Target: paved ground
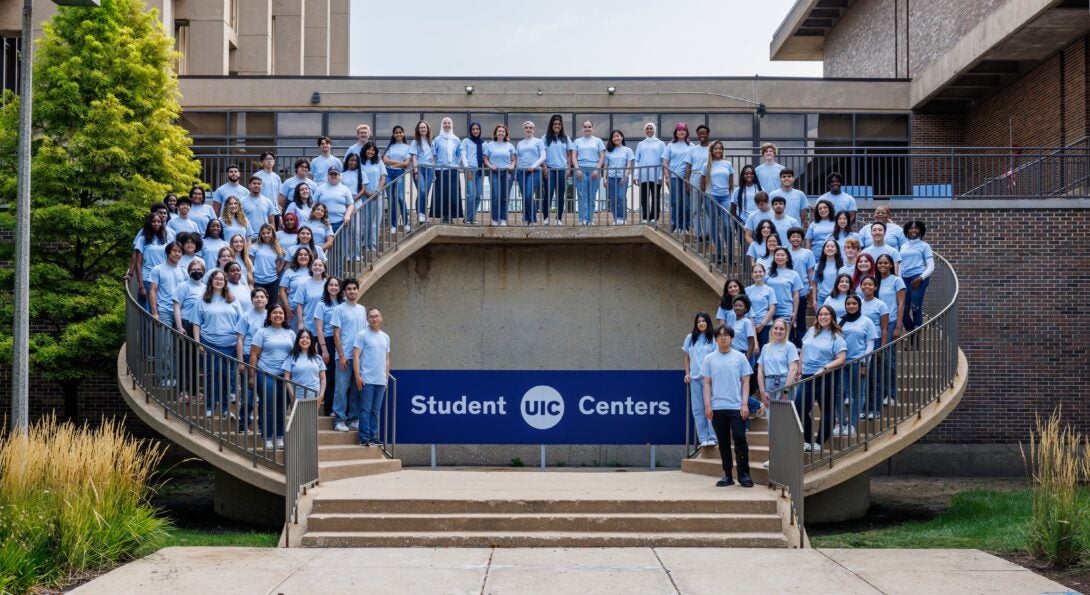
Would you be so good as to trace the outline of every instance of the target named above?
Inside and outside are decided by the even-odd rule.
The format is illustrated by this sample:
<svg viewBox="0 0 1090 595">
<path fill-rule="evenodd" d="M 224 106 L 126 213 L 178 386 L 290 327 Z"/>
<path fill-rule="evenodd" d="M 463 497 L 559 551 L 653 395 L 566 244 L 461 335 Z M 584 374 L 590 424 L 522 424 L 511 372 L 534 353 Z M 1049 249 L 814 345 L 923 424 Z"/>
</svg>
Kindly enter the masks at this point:
<svg viewBox="0 0 1090 595">
<path fill-rule="evenodd" d="M 309 593 L 355 592 L 372 594 L 459 593 L 469 594 L 502 593 L 622 593 L 626 594 L 819 593 L 853 594 L 902 593 L 913 595 L 939 593 L 1069 593 L 1065 587 L 1014 564 L 975 550 L 788 550 L 695 548 L 451 549 L 326 549 L 168 548 L 109 573 L 75 590 L 81 594 L 181 593 Z"/>
</svg>

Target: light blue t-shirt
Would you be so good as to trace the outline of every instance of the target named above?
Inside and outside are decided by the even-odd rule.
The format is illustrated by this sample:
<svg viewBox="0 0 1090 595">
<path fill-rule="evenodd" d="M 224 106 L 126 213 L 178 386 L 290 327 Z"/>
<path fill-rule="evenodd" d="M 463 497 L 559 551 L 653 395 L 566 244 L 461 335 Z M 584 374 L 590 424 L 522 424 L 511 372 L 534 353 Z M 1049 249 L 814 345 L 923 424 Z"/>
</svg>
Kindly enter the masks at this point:
<svg viewBox="0 0 1090 595">
<path fill-rule="evenodd" d="M 388 173 L 386 166 L 380 160 L 376 163 L 367 162 L 361 165 L 361 173 L 365 176 L 363 179 L 363 186 L 370 192 L 374 192 L 379 189 L 382 178 L 386 177 Z M 354 191 L 354 187 L 350 187 Z"/>
<path fill-rule="evenodd" d="M 840 326 L 843 332 L 847 351 L 847 360 L 850 361 L 863 356 L 867 351 L 868 345 L 873 346 L 880 336 L 872 321 L 867 316 L 861 316 L 854 321 L 841 321 Z"/>
<path fill-rule="evenodd" d="M 221 348 L 233 347 L 236 343 L 236 335 L 235 330 L 242 315 L 242 310 L 238 300 L 236 299 L 229 303 L 220 295 L 213 295 L 210 304 L 202 299 L 198 304 L 198 319 L 195 323 L 200 329 L 202 342 Z"/>
<path fill-rule="evenodd" d="M 899 250 L 908 240 L 904 234 L 902 226 L 889 221 L 886 225 L 886 231 L 884 243 Z M 873 243 L 873 239 L 871 238 L 869 233 L 865 234 L 861 234 L 860 240 L 863 247 L 867 247 Z"/>
<path fill-rule="evenodd" d="M 253 240 L 257 238 L 258 230 L 253 228 L 248 219 L 245 226 L 237 219 L 233 219 L 230 224 L 221 216 L 220 221 L 225 237 L 232 238 L 236 235 L 240 235 L 248 239 Z"/>
<path fill-rule="evenodd" d="M 890 323 L 892 327 L 900 313 L 899 313 L 897 296 L 898 292 L 906 290 L 906 286 L 902 278 L 891 273 L 886 279 L 879 279 L 879 288 L 877 297 L 885 303 L 890 313 Z"/>
<path fill-rule="evenodd" d="M 592 136 L 591 137 L 581 136 L 572 143 L 576 154 L 577 164 L 580 167 L 597 167 L 600 155 L 605 149 L 604 142 L 599 138 Z"/>
<path fill-rule="evenodd" d="M 252 174 L 262 180 L 261 194 L 270 200 L 273 205 L 278 208 L 278 198 L 282 189 L 283 183 L 279 175 L 275 171 L 267 172 L 263 169 Z"/>
<path fill-rule="evenodd" d="M 258 358 L 257 365 L 258 369 L 267 373 L 277 375 L 281 374 L 284 361 L 289 355 L 294 345 L 296 333 L 288 328 L 274 328 L 270 326 L 260 328 L 254 335 L 251 345 L 251 349 L 256 347 L 262 350 Z"/>
<path fill-rule="evenodd" d="M 253 308 L 251 294 L 251 289 L 245 285 L 245 277 L 242 277 L 242 283 L 236 284 L 229 282 L 227 284 L 227 288 L 238 304 L 243 314 L 250 312 Z"/>
<path fill-rule="evenodd" d="M 314 318 L 318 303 L 320 303 L 324 292 L 325 279 L 317 280 L 312 277 L 303 282 L 296 282 L 290 297 L 290 305 L 294 308 L 300 305 L 304 306 L 302 320 L 305 328 L 314 334 L 316 330 Z"/>
<path fill-rule="evenodd" d="M 320 260 L 327 261 L 326 254 L 321 246 L 315 243 L 313 246 L 296 243 L 287 248 L 286 248 L 283 260 L 286 262 L 291 263 L 295 255 L 301 248 L 306 247 L 311 253 L 312 258 Z"/>
<path fill-rule="evenodd" d="M 683 341 L 682 350 L 689 354 L 689 373 L 691 380 L 696 380 L 700 378 L 700 369 L 705 357 L 710 353 L 718 348 L 714 340 L 709 341 L 704 335 L 700 335 L 696 343 L 692 343 L 692 339 L 691 334 L 687 334 Z"/>
<path fill-rule="evenodd" d="M 824 244 L 831 236 L 835 228 L 835 222 L 828 220 L 823 220 L 819 222 L 811 222 L 808 227 L 804 239 L 811 242 L 811 250 L 816 261 L 820 260 Z"/>
<path fill-rule="evenodd" d="M 701 375 L 711 379 L 711 390 L 710 402 L 713 410 L 740 410 L 742 402 L 741 383 L 743 378 L 752 374 L 752 368 L 744 355 L 735 349 L 731 349 L 724 353 L 717 349 L 704 358 L 701 367 Z"/>
<path fill-rule="evenodd" d="M 328 157 L 320 155 L 311 159 L 310 166 L 310 170 L 311 176 L 316 185 L 321 185 L 327 181 L 328 170 L 335 165 L 338 169 L 343 171 L 344 167 L 340 159 L 332 155 Z"/>
<path fill-rule="evenodd" d="M 659 182 L 662 178 L 662 167 L 663 153 L 665 149 L 665 143 L 659 138 L 653 136 L 645 138 L 637 144 L 635 155 L 637 178 L 642 182 Z"/>
<path fill-rule="evenodd" d="M 248 358 L 253 339 L 258 330 L 264 327 L 267 315 L 267 311 L 263 310 L 259 312 L 252 308 L 239 318 L 235 328 L 236 335 L 243 337 L 243 353 Z"/>
<path fill-rule="evenodd" d="M 763 366 L 765 376 L 786 376 L 789 372 L 791 363 L 799 361 L 799 356 L 797 348 L 787 340 L 781 343 L 770 341 L 761 349 L 761 353 L 758 359 L 758 364 Z"/>
<path fill-rule="evenodd" d="M 757 179 L 761 186 L 762 190 L 768 193 L 781 189 L 780 172 L 786 167 L 778 163 L 769 164 L 763 163 L 755 168 L 755 172 Z"/>
<path fill-rule="evenodd" d="M 359 332 L 367 327 L 366 309 L 363 305 L 344 302 L 334 307 L 331 317 L 331 327 L 340 329 L 341 344 L 346 358 L 351 359 L 354 338 Z"/>
<path fill-rule="evenodd" d="M 708 177 L 708 187 L 707 192 L 715 197 L 725 197 L 729 196 L 730 190 L 729 185 L 730 177 L 734 175 L 734 170 L 733 165 L 728 161 L 724 159 L 707 162 L 700 172 L 700 174 Z M 708 166 L 710 163 L 710 172 Z"/>
<path fill-rule="evenodd" d="M 691 145 L 687 142 L 681 141 L 666 143 L 662 156 L 662 160 L 672 174 L 677 176 L 684 177 L 686 166 L 686 160 L 690 157 Z"/>
<path fill-rule="evenodd" d="M 828 191 L 820 197 L 818 201 L 826 200 L 833 204 L 835 213 L 843 211 L 850 212 L 855 212 L 858 210 L 855 198 L 845 192 L 841 191 L 839 195 L 835 195 Z"/>
<path fill-rule="evenodd" d="M 811 251 L 805 248 L 801 247 L 797 250 L 788 248 L 792 258 L 792 269 L 798 273 L 801 279 L 803 287 L 800 291 L 800 297 L 809 295 L 810 287 L 810 275 L 816 267 L 816 261 Z"/>
<path fill-rule="evenodd" d="M 172 265 L 166 261 L 153 267 L 146 280 L 157 285 L 157 292 L 155 305 L 160 321 L 169 326 L 174 327 L 173 308 L 175 295 L 181 295 L 178 291 L 182 289 L 186 279 L 186 274 L 180 266 Z"/>
<path fill-rule="evenodd" d="M 802 356 L 802 374 L 814 374 L 834 360 L 838 354 L 847 351 L 847 346 L 842 334 L 835 334 L 830 330 L 823 330 L 817 334 L 812 326 L 806 333 L 803 339 Z"/>
<path fill-rule="evenodd" d="M 738 216 L 744 223 L 748 223 L 748 216 L 753 212 L 757 210 L 755 199 L 756 194 L 760 191 L 756 184 L 749 186 L 739 185 L 735 190 L 732 201 L 737 206 Z"/>
<path fill-rule="evenodd" d="M 743 317 L 741 320 L 736 319 L 731 325 L 734 334 L 731 345 L 733 349 L 745 354 L 749 349 L 749 339 L 756 336 L 754 321 L 749 318 Z"/>
<path fill-rule="evenodd" d="M 809 203 L 806 194 L 799 190 L 794 188 L 787 192 L 781 188 L 769 193 L 770 201 L 778 196 L 784 196 L 786 203 L 784 213 L 800 222 L 802 221 L 802 214 L 805 209 L 809 208 Z"/>
<path fill-rule="evenodd" d="M 461 142 L 457 137 L 449 138 L 438 136 L 433 141 L 433 150 L 434 162 L 436 166 L 447 167 L 457 167 L 460 163 L 461 153 Z"/>
<path fill-rule="evenodd" d="M 310 278 L 310 274 L 306 267 L 301 267 L 297 269 L 293 269 L 289 266 L 284 269 L 279 282 L 279 287 L 285 291 L 289 300 L 289 306 L 292 297 L 298 285 L 306 281 Z"/>
<path fill-rule="evenodd" d="M 569 166 L 569 159 L 570 153 L 573 149 L 571 138 L 565 137 L 556 140 L 550 144 L 546 144 L 545 148 L 546 154 L 546 166 L 552 169 L 567 169 Z"/>
<path fill-rule="evenodd" d="M 765 284 L 774 290 L 777 304 L 776 313 L 777 318 L 790 319 L 794 313 L 794 292 L 801 292 L 803 285 L 801 278 L 795 271 L 789 268 L 777 270 L 777 276 L 766 275 Z"/>
<path fill-rule="evenodd" d="M 290 249 L 298 244 L 298 233 L 291 233 L 281 230 L 276 232 L 277 239 L 279 244 L 285 251 L 289 251 Z"/>
<path fill-rule="evenodd" d="M 771 221 L 774 215 L 772 210 L 762 211 L 759 208 L 749 213 L 745 223 L 745 228 L 756 234 L 756 228 L 762 221 L 767 220 Z"/>
<path fill-rule="evenodd" d="M 387 381 L 386 376 L 386 357 L 390 350 L 390 338 L 384 331 L 375 331 L 370 328 L 366 328 L 357 334 L 353 344 L 353 352 L 359 349 L 360 369 L 360 376 L 365 384 L 385 386 Z"/>
<path fill-rule="evenodd" d="M 881 300 L 876 297 L 871 300 L 862 299 L 861 310 L 863 316 L 869 318 L 878 330 L 880 338 L 883 328 L 881 321 L 881 317 L 889 314 L 889 307 Z"/>
<path fill-rule="evenodd" d="M 168 229 L 172 230 L 176 235 L 184 232 L 193 233 L 199 233 L 203 234 L 198 223 L 189 217 L 183 218 L 180 216 L 173 216 L 167 224 Z"/>
<path fill-rule="evenodd" d="M 736 320 L 736 315 L 733 310 L 733 308 L 725 308 L 718 306 L 716 313 L 716 320 L 723 320 L 725 324 L 733 326 L 733 325 Z"/>
<path fill-rule="evenodd" d="M 751 302 L 751 308 L 748 316 L 757 323 L 763 321 L 771 308 L 777 304 L 777 299 L 774 290 L 767 285 L 750 285 L 745 288 L 745 292 Z"/>
<path fill-rule="evenodd" d="M 489 161 L 492 166 L 501 170 L 509 168 L 514 162 L 514 157 L 516 153 L 515 147 L 510 142 L 489 142 L 484 149 L 483 154 Z"/>
<path fill-rule="evenodd" d="M 461 166 L 475 169 L 483 167 L 483 163 L 478 163 L 477 154 L 477 145 L 468 137 L 462 139 L 460 144 Z M 483 156 L 483 147 L 482 145 L 482 158 Z"/>
<path fill-rule="evenodd" d="M 323 338 L 333 336 L 332 316 L 334 308 L 340 303 L 335 300 L 327 305 L 324 300 L 319 300 L 314 313 L 313 317 L 315 321 L 315 327 L 317 327 L 317 320 L 322 320 L 322 330 Z"/>
<path fill-rule="evenodd" d="M 189 214 L 189 218 L 198 224 L 198 229 L 201 234 L 205 233 L 208 223 L 217 217 L 211 205 L 201 203 L 201 205 L 193 204 Z"/>
<path fill-rule="evenodd" d="M 317 202 L 326 206 L 328 210 L 328 218 L 331 225 L 336 226 L 343 222 L 349 206 L 353 203 L 354 193 L 341 183 L 334 185 L 327 183 L 323 183 L 319 188 L 317 194 Z"/>
<path fill-rule="evenodd" d="M 218 187 L 214 192 L 212 198 L 213 204 L 224 204 L 227 198 L 234 196 L 241 199 L 250 194 L 249 190 L 241 184 L 227 182 Z"/>
<path fill-rule="evenodd" d="M 414 139 L 410 144 L 407 154 L 415 157 L 417 166 L 434 166 L 435 160 L 433 144 L 425 140 L 419 143 Z"/>
<path fill-rule="evenodd" d="M 299 353 L 295 357 L 291 357 L 289 351 L 289 355 L 284 361 L 281 368 L 282 372 L 291 374 L 291 381 L 310 389 L 315 392 L 305 396 L 296 392 L 296 398 L 319 398 L 317 392 L 320 388 L 321 378 L 319 374 L 327 369 L 325 364 L 320 356 L 309 356 L 303 353 Z"/>
<path fill-rule="evenodd" d="M 255 234 L 263 224 L 270 223 L 269 218 L 275 216 L 278 211 L 272 202 L 266 197 L 260 194 L 256 195 L 248 194 L 240 200 L 243 210 L 249 223 Z"/>
<path fill-rule="evenodd" d="M 306 184 L 310 189 L 312 202 L 317 192 L 318 185 L 313 181 L 309 179 L 303 179 L 293 176 L 284 181 L 281 187 L 280 194 L 285 197 L 287 202 L 294 202 L 295 195 L 295 191 L 300 184 Z"/>
<path fill-rule="evenodd" d="M 822 305 L 830 306 L 834 311 L 838 320 L 846 314 L 845 301 L 848 294 L 843 294 L 834 297 L 833 295 L 827 296 Z"/>
<path fill-rule="evenodd" d="M 309 228 L 312 232 L 313 241 L 317 247 L 325 244 L 327 237 L 333 234 L 332 227 L 319 220 L 311 219 L 304 221 L 300 221 L 300 226 Z"/>
<path fill-rule="evenodd" d="M 699 179 L 701 175 L 706 174 L 706 167 L 709 161 L 709 147 L 695 143 L 691 145 L 689 153 L 686 159 L 686 163 L 690 170 L 690 181 L 699 187 Z M 724 159 L 723 161 L 730 165 L 731 173 L 733 173 L 733 165 L 728 161 Z M 728 196 L 727 192 L 716 196 Z"/>
<path fill-rule="evenodd" d="M 393 161 L 403 161 L 407 160 L 410 154 L 410 146 L 405 143 L 396 143 L 388 146 L 383 156 L 386 157 Z"/>
<path fill-rule="evenodd" d="M 895 264 L 902 262 L 902 255 L 898 250 L 886 244 L 879 246 L 872 245 L 862 251 L 862 253 L 870 255 L 876 262 L 881 255 L 889 255 Z"/>
<path fill-rule="evenodd" d="M 544 163 L 546 156 L 546 151 L 543 139 L 532 137 L 530 138 L 525 138 L 519 141 L 516 148 L 518 155 L 518 169 L 528 169 L 532 167 L 540 168 Z"/>
<path fill-rule="evenodd" d="M 780 246 L 787 246 L 789 245 L 787 237 L 788 231 L 792 228 L 801 227 L 799 222 L 796 218 L 786 215 L 778 219 L 774 214 L 770 219 L 774 226 L 780 241 Z"/>
<path fill-rule="evenodd" d="M 904 244 L 900 247 L 900 254 L 902 259 L 900 271 L 902 277 L 912 277 L 923 274 L 926 269 L 928 260 L 933 260 L 934 256 L 930 245 L 922 240 L 917 239 L 915 240 L 906 240 Z"/>
<path fill-rule="evenodd" d="M 138 233 L 133 246 L 134 251 L 142 252 L 143 258 L 141 272 L 141 278 L 147 282 L 152 269 L 157 265 L 164 263 L 166 261 L 165 248 L 166 244 L 174 240 L 176 234 L 167 227 L 166 234 L 166 241 L 160 241 L 158 237 L 153 236 L 153 238 L 150 242 L 146 242 L 142 233 Z"/>
<path fill-rule="evenodd" d="M 607 177 L 612 178 L 622 178 L 628 175 L 627 168 L 634 160 L 634 154 L 632 150 L 625 146 L 615 148 L 611 151 L 606 151 L 605 158 L 605 166 L 607 169 Z"/>
<path fill-rule="evenodd" d="M 203 242 L 201 255 L 206 264 L 206 267 L 213 267 L 217 265 L 219 251 L 223 248 L 229 246 L 226 240 L 218 238 L 209 238 L 205 237 Z"/>
<path fill-rule="evenodd" d="M 817 286 L 817 291 L 818 305 L 820 306 L 822 302 L 832 291 L 838 272 L 835 260 L 830 258 L 819 276 L 818 272 L 821 262 L 815 266 L 815 283 Z"/>
<path fill-rule="evenodd" d="M 197 313 L 199 302 L 202 301 L 206 286 L 204 282 L 187 279 L 178 289 L 174 298 L 174 302 L 180 305 L 182 310 L 181 314 L 183 321 L 196 324 L 198 320 Z"/>
<path fill-rule="evenodd" d="M 255 283 L 266 284 L 273 283 L 276 279 L 277 275 L 276 264 L 279 258 L 280 258 L 271 246 L 267 244 L 256 243 L 251 245 L 250 250 L 250 254 L 254 268 L 253 275 Z M 270 300 L 275 300 L 276 296 L 270 296 Z"/>
</svg>

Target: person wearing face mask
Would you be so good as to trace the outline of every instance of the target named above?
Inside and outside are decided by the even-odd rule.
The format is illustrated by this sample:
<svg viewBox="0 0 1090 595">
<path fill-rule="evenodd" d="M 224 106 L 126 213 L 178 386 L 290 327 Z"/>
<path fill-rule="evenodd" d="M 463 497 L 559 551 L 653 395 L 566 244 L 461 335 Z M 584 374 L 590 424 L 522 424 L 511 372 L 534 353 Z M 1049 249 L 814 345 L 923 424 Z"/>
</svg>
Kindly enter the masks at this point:
<svg viewBox="0 0 1090 595">
<path fill-rule="evenodd" d="M 661 197 L 663 173 L 662 168 L 662 156 L 665 149 L 665 143 L 657 137 L 655 123 L 648 122 L 644 128 L 646 137 L 638 143 L 635 154 L 635 170 L 634 177 L 635 183 L 639 185 L 640 193 L 641 223 L 657 223 L 661 207 Z"/>
<path fill-rule="evenodd" d="M 857 204 L 854 197 L 842 191 L 843 180 L 843 176 L 838 173 L 834 172 L 829 174 L 827 178 L 828 192 L 819 197 L 818 201 L 827 200 L 834 206 L 833 212 L 838 213 L 843 211 L 848 212 L 853 226 L 855 225 L 857 210 Z"/>
<path fill-rule="evenodd" d="M 440 134 L 434 139 L 433 146 L 435 169 L 434 195 L 429 215 L 434 218 L 439 218 L 441 223 L 448 224 L 454 219 L 463 217 L 460 194 L 460 186 L 457 168 L 461 159 L 461 141 L 453 132 L 453 120 L 449 117 L 441 119 Z"/>
<path fill-rule="evenodd" d="M 568 170 L 575 168 L 574 146 L 572 141 L 564 131 L 563 117 L 558 114 L 551 116 L 544 138 L 546 155 L 546 174 L 543 178 L 543 212 L 545 223 L 549 225 L 549 220 L 552 204 L 555 200 L 556 209 L 555 224 L 562 225 L 564 217 L 566 198 Z"/>
<path fill-rule="evenodd" d="M 482 128 L 480 122 L 471 122 L 469 130 L 469 135 L 462 140 L 460 148 L 460 165 L 465 171 L 466 202 L 465 217 L 465 224 L 473 225 L 477 224 L 476 217 L 483 194 L 484 139 L 482 135 Z"/>
<path fill-rule="evenodd" d="M 196 339 L 192 326 L 198 322 L 197 309 L 205 290 L 204 276 L 205 272 L 205 265 L 200 261 L 194 260 L 187 266 L 187 273 L 188 277 L 173 297 L 174 303 L 174 324 L 177 329 L 191 339 Z M 182 365 L 179 374 L 179 399 L 183 402 L 189 402 L 192 396 L 197 395 L 199 387 L 198 378 L 198 369 L 193 357 L 182 357 L 182 362 L 191 362 L 188 366 Z"/>
</svg>

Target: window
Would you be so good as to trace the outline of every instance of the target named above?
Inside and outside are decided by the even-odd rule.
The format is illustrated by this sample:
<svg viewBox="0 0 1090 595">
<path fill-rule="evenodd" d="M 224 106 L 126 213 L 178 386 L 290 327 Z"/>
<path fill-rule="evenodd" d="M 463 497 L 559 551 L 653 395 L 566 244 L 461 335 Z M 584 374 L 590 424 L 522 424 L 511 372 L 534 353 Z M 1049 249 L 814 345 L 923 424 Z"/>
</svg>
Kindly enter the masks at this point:
<svg viewBox="0 0 1090 595">
<path fill-rule="evenodd" d="M 610 118 L 610 114 L 597 113 L 599 114 L 575 114 L 575 118 L 569 135 L 574 139 L 582 136 L 582 123 L 588 120 L 593 124 L 593 135 L 604 139 L 609 133 L 611 129 Z"/>
<path fill-rule="evenodd" d="M 906 115 L 892 114 L 858 114 L 856 118 L 856 136 L 862 138 L 908 138 L 908 119 Z"/>
<path fill-rule="evenodd" d="M 820 114 L 818 117 L 817 137 L 824 140 L 835 139 L 844 139 L 849 144 L 852 137 L 852 114 Z"/>
<path fill-rule="evenodd" d="M 382 144 L 382 146 L 386 145 L 391 136 L 392 130 L 395 125 L 400 125 L 405 130 L 407 143 L 412 138 L 413 129 L 420 118 L 420 114 L 413 112 L 406 113 L 384 112 L 379 112 L 375 114 L 375 126 L 373 132 L 374 137 L 388 141 Z"/>
<path fill-rule="evenodd" d="M 275 138 L 275 114 L 270 112 L 235 112 L 231 114 L 230 129 L 230 134 L 234 139 L 261 138 Z"/>
<path fill-rule="evenodd" d="M 342 112 L 328 114 L 327 131 L 327 135 L 336 139 L 341 138 L 350 139 L 355 143 L 355 130 L 358 125 L 363 124 L 373 126 L 373 114 L 369 112 Z M 376 135 L 372 127 L 372 136 Z"/>
<path fill-rule="evenodd" d="M 753 116 L 749 113 L 727 113 L 725 114 L 710 114 L 709 119 L 709 126 L 711 130 L 711 139 L 745 139 L 747 144 L 751 145 L 754 132 Z"/>
<path fill-rule="evenodd" d="M 696 136 L 695 132 L 698 125 L 706 124 L 706 118 L 704 114 L 684 113 L 665 113 L 661 115 L 661 125 L 659 131 L 659 137 L 668 142 L 673 136 L 673 131 L 678 123 L 684 122 L 688 128 L 690 138 L 695 140 Z M 713 129 L 713 138 L 719 138 L 719 132 Z"/>
<path fill-rule="evenodd" d="M 189 51 L 190 30 L 188 21 L 176 20 L 174 33 L 175 41 L 175 49 L 177 53 L 175 68 L 177 75 L 182 76 L 188 74 L 187 58 Z"/>
<path fill-rule="evenodd" d="M 466 113 L 434 112 L 423 113 L 423 120 L 427 121 L 430 126 L 433 138 L 439 136 L 441 129 L 441 125 L 442 119 L 448 117 L 452 119 L 453 123 L 453 133 L 460 138 L 465 135 L 468 125 Z M 413 136 L 411 127 L 406 127 L 409 136 Z M 413 125 L 417 124 L 414 121 Z"/>
<path fill-rule="evenodd" d="M 524 134 L 522 130 L 522 124 L 527 121 L 532 122 L 535 126 L 534 137 L 543 137 L 549 120 L 553 114 L 551 113 L 508 113 L 508 124 L 511 129 L 511 137 L 516 140 L 524 138 Z"/>
<path fill-rule="evenodd" d="M 774 139 L 805 138 L 806 132 L 806 114 L 768 114 L 759 120 L 760 139 Z"/>
<path fill-rule="evenodd" d="M 224 140 L 227 135 L 227 112 L 183 112 L 179 123 L 185 128 L 194 139 L 215 137 Z"/>
<path fill-rule="evenodd" d="M 495 126 L 501 124 L 505 124 L 505 114 L 501 113 L 471 113 L 469 116 L 470 123 L 475 122 L 480 123 L 482 130 L 481 134 L 483 138 L 490 139 Z M 468 125 L 467 128 L 467 134 L 464 136 L 468 136 Z"/>
<path fill-rule="evenodd" d="M 322 114 L 318 112 L 289 112 L 278 114 L 277 123 L 277 133 L 279 137 L 310 137 L 312 144 L 322 133 Z"/>
<path fill-rule="evenodd" d="M 653 114 L 614 114 L 612 128 L 620 130 L 626 139 L 626 143 L 634 140 L 638 143 L 642 139 L 646 138 L 644 130 L 644 126 L 649 122 L 656 123 L 658 118 Z"/>
</svg>

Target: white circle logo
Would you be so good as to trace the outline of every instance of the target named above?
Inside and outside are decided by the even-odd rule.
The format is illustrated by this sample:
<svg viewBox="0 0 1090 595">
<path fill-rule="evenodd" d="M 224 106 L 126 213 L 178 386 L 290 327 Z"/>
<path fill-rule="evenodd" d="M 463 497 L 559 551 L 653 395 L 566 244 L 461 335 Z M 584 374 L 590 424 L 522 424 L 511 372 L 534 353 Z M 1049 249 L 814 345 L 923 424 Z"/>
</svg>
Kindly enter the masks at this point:
<svg viewBox="0 0 1090 595">
<path fill-rule="evenodd" d="M 564 402 L 560 393 L 550 386 L 540 385 L 528 390 L 523 397 L 521 403 L 521 413 L 524 420 L 531 427 L 540 430 L 547 430 L 558 424 L 564 415 Z"/>
</svg>

